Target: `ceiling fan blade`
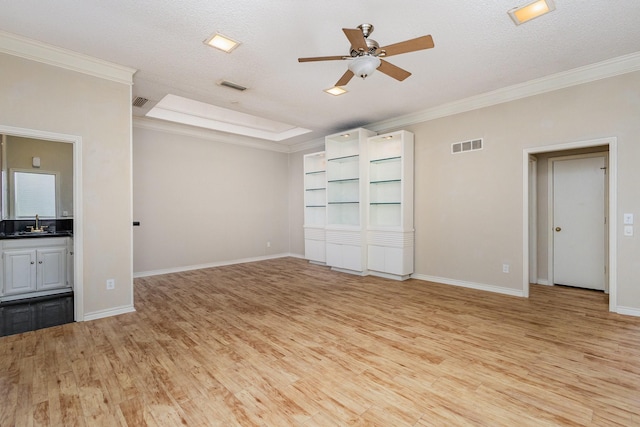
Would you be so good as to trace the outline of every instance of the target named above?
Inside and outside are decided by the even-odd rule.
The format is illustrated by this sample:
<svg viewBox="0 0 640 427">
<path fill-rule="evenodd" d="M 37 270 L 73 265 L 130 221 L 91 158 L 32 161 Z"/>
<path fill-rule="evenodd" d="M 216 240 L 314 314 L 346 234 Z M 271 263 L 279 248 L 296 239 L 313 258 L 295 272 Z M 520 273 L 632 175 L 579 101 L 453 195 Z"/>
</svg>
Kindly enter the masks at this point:
<svg viewBox="0 0 640 427">
<path fill-rule="evenodd" d="M 344 86 L 354 77 L 354 73 L 350 70 L 347 70 L 334 86 Z"/>
<path fill-rule="evenodd" d="M 367 51 L 368 47 L 364 36 L 362 30 L 358 29 L 349 29 L 343 28 L 343 31 L 346 36 L 351 44 L 351 47 L 357 50 Z"/>
<path fill-rule="evenodd" d="M 429 49 L 434 47 L 434 43 L 431 35 L 424 36 L 390 45 L 380 48 L 385 51 L 385 57 L 405 53 L 416 51 L 418 50 Z"/>
<path fill-rule="evenodd" d="M 298 62 L 307 62 L 322 61 L 337 60 L 341 60 L 346 59 L 349 57 L 341 56 L 325 56 L 323 57 L 316 57 L 298 58 Z"/>
<path fill-rule="evenodd" d="M 403 81 L 404 80 L 411 75 L 411 73 L 386 61 L 381 59 L 380 66 L 376 69 L 381 72 L 399 81 Z"/>
</svg>

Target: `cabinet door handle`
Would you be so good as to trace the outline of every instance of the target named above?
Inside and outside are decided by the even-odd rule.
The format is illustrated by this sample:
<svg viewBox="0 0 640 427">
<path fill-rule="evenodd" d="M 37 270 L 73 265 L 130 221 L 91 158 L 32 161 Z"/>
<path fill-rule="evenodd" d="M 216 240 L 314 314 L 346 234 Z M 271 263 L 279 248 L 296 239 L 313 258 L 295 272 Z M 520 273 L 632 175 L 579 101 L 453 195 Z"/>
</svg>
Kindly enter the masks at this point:
<svg viewBox="0 0 640 427">
<path fill-rule="evenodd" d="M 37 263 L 41 264 L 44 262 L 40 261 Z"/>
<path fill-rule="evenodd" d="M 31 261 L 31 264 L 35 264 L 35 262 L 33 261 Z"/>
</svg>

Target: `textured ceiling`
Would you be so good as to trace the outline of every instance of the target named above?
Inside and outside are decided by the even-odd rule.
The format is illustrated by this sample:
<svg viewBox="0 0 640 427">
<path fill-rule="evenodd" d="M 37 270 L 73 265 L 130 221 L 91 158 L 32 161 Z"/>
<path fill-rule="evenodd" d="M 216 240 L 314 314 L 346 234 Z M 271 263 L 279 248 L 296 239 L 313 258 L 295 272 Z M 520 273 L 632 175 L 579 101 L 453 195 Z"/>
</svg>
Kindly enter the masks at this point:
<svg viewBox="0 0 640 427">
<path fill-rule="evenodd" d="M 482 93 L 631 53 L 640 50 L 640 0 L 556 0 L 556 11 L 518 27 L 509 18 L 507 10 L 524 4 L 527 0 L 458 0 L 436 1 L 327 0 L 319 1 L 283 0 L 135 0 L 56 0 L 0 1 L 0 30 L 16 34 L 137 69 L 134 79 L 134 95 L 150 99 L 149 107 L 169 93 L 314 130 L 309 134 L 281 142 L 291 145 L 343 130 L 423 110 Z M 353 28 L 362 23 L 372 23 L 375 29 L 371 37 L 384 46 L 427 34 L 434 36 L 435 48 L 391 57 L 388 61 L 413 73 L 406 81 L 399 82 L 379 72 L 363 80 L 355 78 L 347 85 L 348 93 L 336 98 L 322 91 L 332 86 L 347 69 L 346 61 L 297 63 L 298 57 L 348 54 L 349 43 L 340 29 Z M 206 46 L 202 42 L 216 30 L 243 43 L 230 55 Z M 219 86 L 217 82 L 225 79 L 250 88 L 243 92 Z M 134 108 L 134 115 L 143 115 L 148 109 Z"/>
</svg>

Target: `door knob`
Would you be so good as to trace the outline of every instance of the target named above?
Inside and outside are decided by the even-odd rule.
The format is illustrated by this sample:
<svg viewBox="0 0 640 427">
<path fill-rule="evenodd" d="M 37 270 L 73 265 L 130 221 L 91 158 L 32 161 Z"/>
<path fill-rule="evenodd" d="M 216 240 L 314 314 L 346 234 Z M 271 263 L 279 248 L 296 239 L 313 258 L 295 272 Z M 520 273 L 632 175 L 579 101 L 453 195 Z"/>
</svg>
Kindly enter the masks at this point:
<svg viewBox="0 0 640 427">
<path fill-rule="evenodd" d="M 561 227 L 556 227 L 555 230 L 556 232 L 560 232 L 561 231 Z"/>
</svg>

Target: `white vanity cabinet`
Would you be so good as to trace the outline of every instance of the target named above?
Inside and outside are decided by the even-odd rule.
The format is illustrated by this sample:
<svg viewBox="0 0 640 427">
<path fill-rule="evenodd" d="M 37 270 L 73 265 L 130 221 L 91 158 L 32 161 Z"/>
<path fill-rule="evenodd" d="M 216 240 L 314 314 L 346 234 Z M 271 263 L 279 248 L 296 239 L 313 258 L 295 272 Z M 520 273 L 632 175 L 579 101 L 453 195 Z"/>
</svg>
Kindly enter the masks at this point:
<svg viewBox="0 0 640 427">
<path fill-rule="evenodd" d="M 68 291 L 71 283 L 67 280 L 68 252 L 68 237 L 38 237 L 36 238 L 2 240 L 2 261 L 1 265 L 2 271 L 0 275 L 2 282 L 2 297 L 6 300 L 14 296 L 27 297 L 45 295 L 59 290 Z"/>
</svg>

